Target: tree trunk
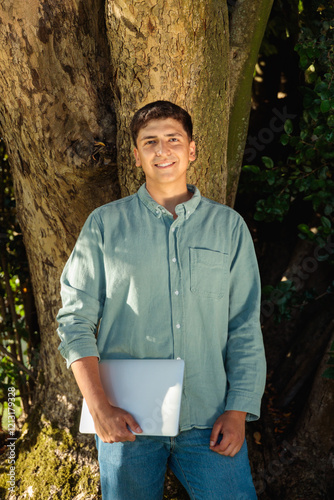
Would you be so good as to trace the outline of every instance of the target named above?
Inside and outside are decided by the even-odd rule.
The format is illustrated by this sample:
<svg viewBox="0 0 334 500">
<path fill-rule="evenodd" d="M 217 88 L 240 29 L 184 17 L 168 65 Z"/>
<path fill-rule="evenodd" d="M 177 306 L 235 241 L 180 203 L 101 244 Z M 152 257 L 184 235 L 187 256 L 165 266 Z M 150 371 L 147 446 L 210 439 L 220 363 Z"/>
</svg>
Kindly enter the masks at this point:
<svg viewBox="0 0 334 500">
<path fill-rule="evenodd" d="M 142 175 L 136 176 L 136 171 L 129 172 L 129 152 L 131 148 L 129 127 L 133 111 L 153 100 L 163 99 L 172 101 L 186 108 L 193 117 L 195 125 L 195 135 L 198 148 L 198 158 L 196 164 L 190 168 L 189 180 L 197 185 L 202 192 L 214 194 L 217 199 L 224 200 L 226 189 L 226 154 L 227 146 L 229 98 L 228 86 L 229 66 L 229 37 L 227 5 L 225 1 L 215 1 L 187 0 L 181 4 L 176 0 L 169 2 L 149 2 L 149 9 L 146 2 L 120 0 L 116 2 L 107 2 L 107 28 L 111 51 L 112 65 L 114 69 L 114 85 L 117 120 L 119 125 L 117 142 L 119 177 L 121 182 L 123 195 L 132 193 L 137 190 L 143 179 Z"/>
<path fill-rule="evenodd" d="M 203 194 L 219 201 L 225 202 L 228 171 L 227 157 L 234 158 L 234 151 L 238 151 L 233 167 L 230 200 L 234 198 L 250 105 L 250 92 L 252 69 L 273 0 L 254 0 L 250 9 L 240 0 L 230 13 L 230 25 L 226 0 L 204 1 L 195 0 L 163 2 L 68 0 L 57 2 L 53 0 L 2 0 L 0 7 L 0 92 L 0 131 L 6 142 L 13 175 L 18 212 L 30 266 L 41 333 L 40 372 L 34 426 L 41 420 L 45 425 L 55 421 L 64 434 L 51 437 L 42 447 L 52 449 L 52 443 L 66 440 L 69 428 L 75 435 L 79 395 L 71 374 L 58 352 L 55 318 L 60 306 L 59 291 L 59 275 L 86 217 L 95 207 L 135 191 L 143 180 L 142 174 L 134 169 L 128 127 L 132 113 L 139 107 L 154 99 L 168 99 L 186 107 L 193 116 L 199 158 L 189 172 L 189 181 L 198 185 Z M 25 451 L 30 446 L 37 450 L 40 437 L 33 431 L 23 446 L 21 467 L 30 470 L 24 462 Z M 40 478 L 37 474 L 34 491 L 42 491 Z M 20 495 L 30 483 L 21 480 Z M 235 133 L 237 120 L 242 120 L 242 130 Z M 247 20 L 245 35 L 237 29 Z M 81 437 L 76 442 L 91 443 L 90 439 Z M 232 141 L 228 139 L 228 134 L 236 134 Z"/>
<path fill-rule="evenodd" d="M 228 202 L 233 205 L 235 197 L 246 138 L 250 108 L 252 78 L 258 52 L 272 5 L 272 0 L 254 0 L 250 7 L 248 2 L 235 2 L 229 26 L 227 3 L 223 0 L 216 1 L 188 0 L 181 4 L 176 0 L 169 2 L 150 2 L 150 8 L 143 2 L 118 0 L 118 2 L 107 2 L 107 28 L 114 71 L 114 91 L 117 120 L 119 126 L 117 140 L 119 177 L 123 196 L 135 192 L 143 180 L 142 173 L 135 168 L 129 170 L 129 153 L 131 146 L 129 127 L 133 111 L 153 100 L 164 99 L 175 102 L 188 110 L 194 119 L 194 130 L 198 153 L 197 161 L 191 165 L 188 176 L 189 182 L 196 184 L 204 195 L 223 203 Z"/>
</svg>

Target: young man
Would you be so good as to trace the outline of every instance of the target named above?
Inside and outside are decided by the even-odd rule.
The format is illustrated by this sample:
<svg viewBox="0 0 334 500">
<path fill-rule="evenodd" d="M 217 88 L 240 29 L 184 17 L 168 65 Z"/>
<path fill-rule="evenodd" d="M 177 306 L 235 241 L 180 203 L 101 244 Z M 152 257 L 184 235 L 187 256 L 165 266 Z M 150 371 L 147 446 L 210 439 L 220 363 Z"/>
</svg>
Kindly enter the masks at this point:
<svg viewBox="0 0 334 500">
<path fill-rule="evenodd" d="M 71 367 L 94 420 L 100 468 L 102 492 L 104 500 L 157 500 L 162 498 L 165 472 L 167 463 L 188 491 L 190 498 L 198 500 L 256 499 L 249 466 L 245 438 L 245 421 L 258 419 L 265 380 L 265 359 L 259 319 L 260 289 L 258 270 L 251 237 L 242 218 L 232 209 L 202 197 L 197 188 L 186 183 L 187 164 L 195 159 L 195 144 L 192 138 L 192 119 L 183 109 L 167 101 L 157 101 L 145 106 L 135 114 L 131 124 L 136 165 L 144 170 L 146 182 L 136 194 L 100 207 L 91 214 L 85 224 L 62 276 L 62 292 L 63 306 L 58 315 L 61 352 Z M 116 358 L 179 358 L 185 359 L 184 388 L 182 398 L 179 435 L 173 438 L 133 435 L 142 431 L 130 413 L 109 404 L 99 379 L 98 360 Z M 95 334 L 99 323 L 97 341 Z"/>
</svg>

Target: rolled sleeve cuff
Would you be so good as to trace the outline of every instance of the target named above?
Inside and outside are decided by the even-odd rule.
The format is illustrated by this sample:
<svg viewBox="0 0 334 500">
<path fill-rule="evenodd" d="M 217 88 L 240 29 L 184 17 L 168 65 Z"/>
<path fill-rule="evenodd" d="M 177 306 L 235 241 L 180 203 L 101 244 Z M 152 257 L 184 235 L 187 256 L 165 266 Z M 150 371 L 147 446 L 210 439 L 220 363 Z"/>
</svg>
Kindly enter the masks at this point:
<svg viewBox="0 0 334 500">
<path fill-rule="evenodd" d="M 100 361 L 100 356 L 96 344 L 93 349 L 91 344 L 85 346 L 81 345 L 77 347 L 71 346 L 70 350 L 69 348 L 61 344 L 58 348 L 61 354 L 66 360 L 67 368 L 69 368 L 73 362 L 77 360 L 85 357 L 96 356 Z"/>
<path fill-rule="evenodd" d="M 232 411 L 230 410 L 238 411 L 247 412 L 246 421 L 253 421 L 258 420 L 260 416 L 261 400 L 261 396 L 256 394 L 250 395 L 249 393 L 245 393 L 241 391 L 233 391 L 233 390 L 228 393 L 226 402 L 225 411 Z"/>
</svg>

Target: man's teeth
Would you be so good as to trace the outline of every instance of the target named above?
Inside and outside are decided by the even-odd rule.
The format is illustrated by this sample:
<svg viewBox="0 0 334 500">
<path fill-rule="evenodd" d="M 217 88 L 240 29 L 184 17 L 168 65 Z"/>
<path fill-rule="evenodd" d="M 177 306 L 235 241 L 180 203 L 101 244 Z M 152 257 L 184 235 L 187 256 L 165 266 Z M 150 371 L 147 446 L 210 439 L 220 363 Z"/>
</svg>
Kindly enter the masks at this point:
<svg viewBox="0 0 334 500">
<path fill-rule="evenodd" d="M 164 163 L 156 164 L 156 166 L 160 167 L 164 167 L 169 166 L 173 164 L 173 162 L 167 162 L 169 163 Z"/>
</svg>

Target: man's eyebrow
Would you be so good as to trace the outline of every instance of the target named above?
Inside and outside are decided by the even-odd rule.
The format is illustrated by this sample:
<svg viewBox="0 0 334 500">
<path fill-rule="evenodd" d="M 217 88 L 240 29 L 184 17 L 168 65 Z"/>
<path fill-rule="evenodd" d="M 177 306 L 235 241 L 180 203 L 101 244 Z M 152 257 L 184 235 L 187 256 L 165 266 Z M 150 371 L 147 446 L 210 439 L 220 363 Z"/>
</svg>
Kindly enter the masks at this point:
<svg viewBox="0 0 334 500">
<path fill-rule="evenodd" d="M 150 139 L 154 139 L 158 136 L 144 136 L 144 137 L 140 139 L 140 141 L 144 141 Z"/>
<path fill-rule="evenodd" d="M 166 137 L 170 137 L 181 136 L 182 138 L 182 134 L 178 132 L 173 133 L 165 134 L 163 135 Z M 154 137 L 154 135 L 152 136 L 144 136 L 144 137 L 139 140 L 142 141 L 143 141 L 157 138 L 156 134 Z"/>
</svg>

